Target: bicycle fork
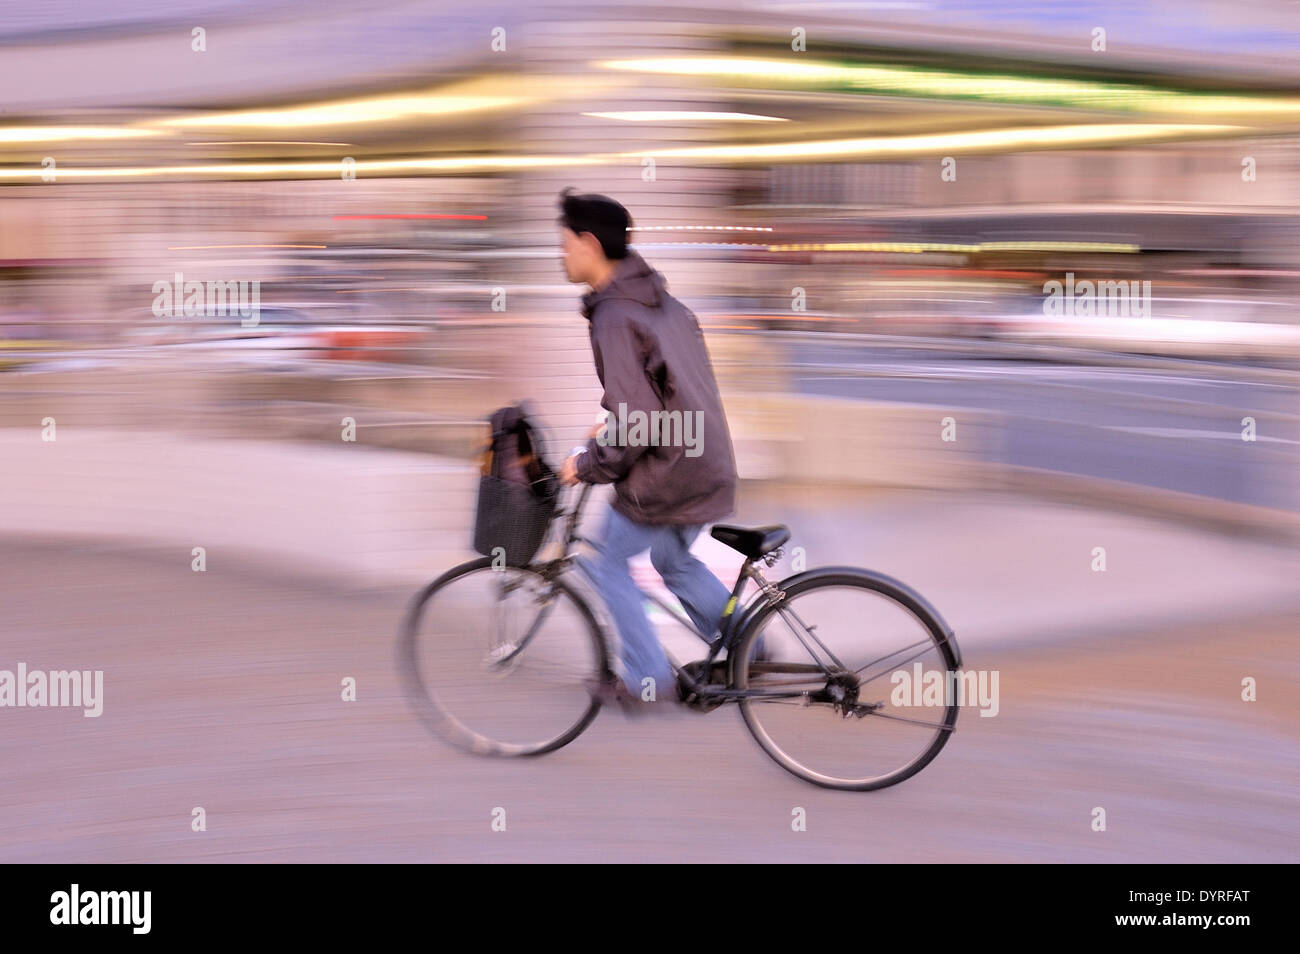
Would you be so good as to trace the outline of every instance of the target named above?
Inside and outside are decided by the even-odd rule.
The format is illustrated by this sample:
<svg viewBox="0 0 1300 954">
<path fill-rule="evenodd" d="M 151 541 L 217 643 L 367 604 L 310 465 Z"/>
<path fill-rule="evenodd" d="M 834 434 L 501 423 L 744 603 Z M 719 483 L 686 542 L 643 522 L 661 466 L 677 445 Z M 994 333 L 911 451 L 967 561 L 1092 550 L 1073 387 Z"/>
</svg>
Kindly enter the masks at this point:
<svg viewBox="0 0 1300 954">
<path fill-rule="evenodd" d="M 505 624 L 506 614 L 500 613 L 497 620 L 498 638 L 487 652 L 487 668 L 491 671 L 499 671 L 505 669 L 528 645 L 536 635 L 549 616 L 556 602 L 558 588 L 551 584 L 542 596 L 536 600 L 542 605 L 537 615 L 524 634 L 514 643 L 500 635 L 501 629 Z M 499 585 L 498 609 L 502 608 L 509 593 L 523 584 L 519 583 L 512 584 L 506 580 L 502 580 Z"/>
</svg>

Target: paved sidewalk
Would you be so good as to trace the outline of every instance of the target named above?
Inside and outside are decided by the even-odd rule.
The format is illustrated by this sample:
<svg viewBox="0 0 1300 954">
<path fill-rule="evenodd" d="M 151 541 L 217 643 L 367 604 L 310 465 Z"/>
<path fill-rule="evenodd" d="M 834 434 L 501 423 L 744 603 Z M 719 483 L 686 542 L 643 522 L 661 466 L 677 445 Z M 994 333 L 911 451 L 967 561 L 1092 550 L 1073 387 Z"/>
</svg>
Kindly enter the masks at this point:
<svg viewBox="0 0 1300 954">
<path fill-rule="evenodd" d="M 330 586 L 402 594 L 474 554 L 470 547 L 477 474 L 462 461 L 358 446 L 192 439 L 174 435 L 65 428 L 54 443 L 41 443 L 36 430 L 0 432 L 11 465 L 0 493 L 0 527 L 7 536 L 137 542 L 188 568 L 194 547 L 205 547 L 208 566 L 257 566 L 260 572 L 327 581 Z M 920 592 L 952 626 L 963 649 L 1045 642 L 1155 624 L 1229 617 L 1300 606 L 1300 546 L 1214 530 L 1165 518 L 986 490 L 893 491 L 875 488 L 745 482 L 735 523 L 787 523 L 795 534 L 772 578 L 789 575 L 799 546 L 805 566 L 860 565 L 896 578 Z M 740 557 L 707 536 L 696 549 L 728 583 L 734 579 Z M 694 659 L 699 642 L 671 625 L 663 630 L 669 645 Z M 607 488 L 599 490 L 584 528 L 598 533 Z M 658 584 L 645 557 L 636 570 L 645 586 Z"/>
</svg>

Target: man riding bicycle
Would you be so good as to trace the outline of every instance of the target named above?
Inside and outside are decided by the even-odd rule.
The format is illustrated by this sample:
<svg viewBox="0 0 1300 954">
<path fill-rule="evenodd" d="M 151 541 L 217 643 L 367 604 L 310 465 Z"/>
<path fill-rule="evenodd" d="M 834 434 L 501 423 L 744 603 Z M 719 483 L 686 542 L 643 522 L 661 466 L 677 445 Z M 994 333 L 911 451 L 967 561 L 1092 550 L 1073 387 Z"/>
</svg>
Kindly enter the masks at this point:
<svg viewBox="0 0 1300 954">
<path fill-rule="evenodd" d="M 581 300 L 581 313 L 587 319 L 596 373 L 605 391 L 601 403 L 612 418 L 561 466 L 563 483 L 614 484 L 615 494 L 601 534 L 600 554 L 588 569 L 604 597 L 621 638 L 622 681 L 592 687 L 603 699 L 621 702 L 627 712 L 642 709 L 646 703 L 677 701 L 676 677 L 656 637 L 629 569 L 629 560 L 649 549 L 651 562 L 701 634 L 716 639 L 730 596 L 729 590 L 689 549 L 704 526 L 734 512 L 737 472 L 725 414 L 703 335 L 694 313 L 668 293 L 664 277 L 626 244 L 631 218 L 622 204 L 602 195 L 578 195 L 566 188 L 559 196 L 563 262 L 568 281 L 591 286 Z"/>
</svg>

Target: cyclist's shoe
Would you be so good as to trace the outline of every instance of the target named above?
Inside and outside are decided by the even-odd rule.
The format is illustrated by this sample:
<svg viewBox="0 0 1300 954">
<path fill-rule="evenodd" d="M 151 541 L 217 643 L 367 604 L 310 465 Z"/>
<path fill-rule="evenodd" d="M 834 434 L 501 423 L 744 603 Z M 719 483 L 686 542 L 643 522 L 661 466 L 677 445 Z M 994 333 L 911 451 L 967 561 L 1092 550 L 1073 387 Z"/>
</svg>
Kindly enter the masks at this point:
<svg viewBox="0 0 1300 954">
<path fill-rule="evenodd" d="M 681 698 L 675 687 L 669 687 L 668 693 L 657 697 L 655 701 L 647 701 L 638 696 L 630 696 L 621 703 L 622 712 L 630 718 L 673 714 L 682 711 Z"/>
<path fill-rule="evenodd" d="M 590 695 L 606 706 L 617 706 L 626 716 L 634 718 L 646 715 L 669 712 L 677 709 L 680 699 L 676 687 L 669 687 L 669 692 L 653 701 L 646 701 L 638 694 L 633 694 L 618 676 L 591 677 L 584 681 L 584 685 Z"/>
<path fill-rule="evenodd" d="M 583 680 L 583 686 L 591 697 L 597 700 L 603 705 L 615 705 L 627 691 L 619 677 L 608 674 L 590 677 Z"/>
</svg>

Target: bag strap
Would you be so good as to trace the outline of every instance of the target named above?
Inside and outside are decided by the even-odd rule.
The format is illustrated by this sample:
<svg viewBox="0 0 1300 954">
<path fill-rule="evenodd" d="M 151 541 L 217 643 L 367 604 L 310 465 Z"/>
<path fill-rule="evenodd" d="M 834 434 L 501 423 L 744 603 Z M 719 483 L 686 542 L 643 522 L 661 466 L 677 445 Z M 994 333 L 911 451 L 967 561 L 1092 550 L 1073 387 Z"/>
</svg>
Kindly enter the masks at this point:
<svg viewBox="0 0 1300 954">
<path fill-rule="evenodd" d="M 519 417 L 519 427 L 524 434 L 529 448 L 533 455 L 541 464 L 544 470 L 551 470 L 546 463 L 544 451 L 550 442 L 550 434 L 541 423 L 539 419 L 532 411 L 530 402 L 524 401 L 517 406 Z"/>
</svg>

